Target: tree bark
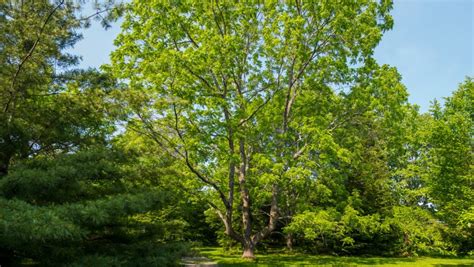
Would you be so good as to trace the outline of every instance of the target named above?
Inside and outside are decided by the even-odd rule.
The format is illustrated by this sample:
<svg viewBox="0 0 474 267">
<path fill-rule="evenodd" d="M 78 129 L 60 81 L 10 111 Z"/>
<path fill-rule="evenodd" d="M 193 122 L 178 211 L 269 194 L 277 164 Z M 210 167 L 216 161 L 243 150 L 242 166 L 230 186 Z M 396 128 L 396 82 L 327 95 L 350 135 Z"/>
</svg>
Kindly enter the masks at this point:
<svg viewBox="0 0 474 267">
<path fill-rule="evenodd" d="M 288 225 L 291 221 L 293 217 L 296 204 L 294 200 L 298 199 L 293 188 L 287 189 L 288 195 L 286 201 L 286 217 L 285 224 Z M 286 241 L 286 246 L 289 251 L 292 251 L 293 247 L 294 239 L 294 237 L 292 233 L 287 233 L 285 237 Z M 291 184 L 292 180 L 290 180 Z"/>
<path fill-rule="evenodd" d="M 252 230 L 251 213 L 251 209 L 250 196 L 249 191 L 245 184 L 246 180 L 246 176 L 247 160 L 245 149 L 245 141 L 241 138 L 239 141 L 239 148 L 241 161 L 239 169 L 239 181 L 240 189 L 242 204 L 242 210 L 243 236 L 243 241 L 244 251 L 242 257 L 247 258 L 254 258 L 254 243 L 251 237 Z"/>
<path fill-rule="evenodd" d="M 275 228 L 278 220 L 278 213 L 279 215 L 278 206 L 278 201 L 277 201 L 279 189 L 277 184 L 273 184 L 272 189 L 272 197 L 270 213 L 269 220 L 268 224 L 259 232 L 254 235 L 252 239 L 253 244 L 257 244 L 259 242 L 263 239 L 270 235 Z"/>
<path fill-rule="evenodd" d="M 242 258 L 250 259 L 254 259 L 255 257 L 255 253 L 254 255 L 255 249 L 255 245 L 253 244 L 245 244 L 243 250 Z"/>
<path fill-rule="evenodd" d="M 286 246 L 289 251 L 292 251 L 293 247 L 293 235 L 290 233 L 288 233 L 285 238 L 286 238 Z"/>
</svg>

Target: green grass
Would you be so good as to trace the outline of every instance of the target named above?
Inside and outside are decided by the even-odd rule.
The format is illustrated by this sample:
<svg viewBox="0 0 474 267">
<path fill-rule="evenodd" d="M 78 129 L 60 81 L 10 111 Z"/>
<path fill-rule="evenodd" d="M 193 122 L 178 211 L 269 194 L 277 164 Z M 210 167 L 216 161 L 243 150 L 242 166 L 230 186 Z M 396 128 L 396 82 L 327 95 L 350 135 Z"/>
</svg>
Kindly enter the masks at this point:
<svg viewBox="0 0 474 267">
<path fill-rule="evenodd" d="M 208 247 L 196 249 L 200 254 L 213 260 L 221 266 L 342 266 L 401 266 L 426 267 L 430 266 L 441 267 L 453 267 L 455 266 L 470 267 L 474 266 L 474 259 L 470 258 L 433 258 L 425 257 L 403 258 L 367 257 L 342 257 L 330 256 L 310 255 L 298 253 L 289 254 L 282 252 L 275 252 L 264 254 L 256 254 L 256 261 L 242 259 L 240 253 L 235 252 L 231 253 L 226 252 L 220 248 L 211 248 Z"/>
</svg>

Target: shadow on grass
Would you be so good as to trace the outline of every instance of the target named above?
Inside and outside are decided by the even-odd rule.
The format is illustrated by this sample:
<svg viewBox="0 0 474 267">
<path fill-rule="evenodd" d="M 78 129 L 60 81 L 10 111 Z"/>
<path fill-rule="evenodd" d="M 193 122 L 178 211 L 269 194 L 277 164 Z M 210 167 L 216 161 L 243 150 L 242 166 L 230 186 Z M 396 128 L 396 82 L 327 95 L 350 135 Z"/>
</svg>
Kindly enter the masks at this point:
<svg viewBox="0 0 474 267">
<path fill-rule="evenodd" d="M 399 265 L 402 263 L 415 262 L 411 259 L 394 259 L 372 258 L 366 258 L 326 257 L 320 256 L 320 257 L 300 255 L 290 255 L 286 256 L 282 255 L 270 255 L 266 256 L 259 256 L 254 262 L 240 262 L 234 263 L 230 262 L 236 259 L 232 256 L 223 256 L 219 259 L 216 259 L 220 266 L 305 266 L 303 265 L 312 266 L 319 266 L 323 265 L 334 266 L 341 266 L 339 267 L 348 266 L 394 264 Z"/>
<path fill-rule="evenodd" d="M 242 259 L 239 252 L 228 253 L 218 248 L 199 248 L 199 253 L 214 260 L 221 266 L 241 266 L 245 267 L 256 266 L 335 266 L 339 267 L 366 266 L 381 266 L 385 265 L 392 266 L 423 266 L 446 267 L 463 267 L 474 266 L 474 261 L 467 263 L 462 260 L 458 262 L 447 259 L 442 259 L 439 261 L 433 258 L 395 258 L 373 257 L 342 257 L 299 254 L 286 254 L 279 252 L 271 252 L 267 254 L 258 254 L 257 259 L 253 261 Z"/>
</svg>

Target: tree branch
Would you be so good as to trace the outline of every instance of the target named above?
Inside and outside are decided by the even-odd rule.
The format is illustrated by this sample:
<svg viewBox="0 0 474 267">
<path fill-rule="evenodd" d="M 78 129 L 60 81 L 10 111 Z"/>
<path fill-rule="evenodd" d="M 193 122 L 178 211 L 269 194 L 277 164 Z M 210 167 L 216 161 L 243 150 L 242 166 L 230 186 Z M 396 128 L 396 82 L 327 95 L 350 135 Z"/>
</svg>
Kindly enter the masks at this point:
<svg viewBox="0 0 474 267">
<path fill-rule="evenodd" d="M 184 154 L 184 158 L 187 166 L 189 170 L 193 173 L 203 182 L 209 185 L 217 191 L 221 199 L 226 207 L 230 206 L 223 192 L 218 185 L 207 178 L 196 169 L 192 164 L 189 158 L 189 154 L 187 149 L 186 147 L 186 143 L 178 125 L 179 121 L 178 118 L 178 114 L 175 105 L 173 105 L 173 109 L 175 120 L 175 129 L 180 139 L 183 144 Z"/>
<path fill-rule="evenodd" d="M 278 185 L 274 184 L 273 183 L 272 190 L 272 197 L 270 213 L 269 220 L 268 224 L 262 230 L 255 234 L 252 238 L 252 244 L 256 244 L 261 240 L 266 237 L 276 228 L 276 224 L 278 220 L 278 213 L 279 215 L 278 206 L 278 198 L 277 200 L 279 190 Z"/>
</svg>

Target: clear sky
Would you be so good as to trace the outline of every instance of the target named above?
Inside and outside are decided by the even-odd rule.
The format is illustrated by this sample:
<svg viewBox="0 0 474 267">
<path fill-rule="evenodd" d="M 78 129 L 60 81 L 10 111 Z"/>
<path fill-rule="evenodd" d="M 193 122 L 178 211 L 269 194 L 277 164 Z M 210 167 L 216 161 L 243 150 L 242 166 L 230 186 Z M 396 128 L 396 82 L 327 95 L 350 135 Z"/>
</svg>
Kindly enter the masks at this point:
<svg viewBox="0 0 474 267">
<path fill-rule="evenodd" d="M 395 2 L 392 12 L 395 22 L 394 28 L 385 34 L 381 42 L 375 51 L 375 56 L 380 63 L 396 66 L 402 77 L 404 83 L 410 94 L 410 102 L 420 105 L 422 112 L 427 110 L 431 100 L 435 98 L 439 99 L 450 95 L 467 76 L 474 76 L 474 0 L 401 0 Z"/>
<path fill-rule="evenodd" d="M 410 94 L 410 102 L 420 105 L 422 111 L 427 111 L 431 101 L 435 98 L 440 99 L 450 95 L 467 76 L 474 76 L 474 0 L 396 0 L 392 12 L 395 22 L 394 28 L 385 34 L 381 42 L 375 51 L 375 56 L 380 64 L 387 64 L 397 67 Z M 114 49 L 113 40 L 120 31 L 119 23 L 106 31 L 94 22 L 91 27 L 84 32 L 84 38 L 74 47 L 73 52 L 84 57 L 80 67 L 96 67 L 109 62 L 109 53 Z"/>
</svg>

